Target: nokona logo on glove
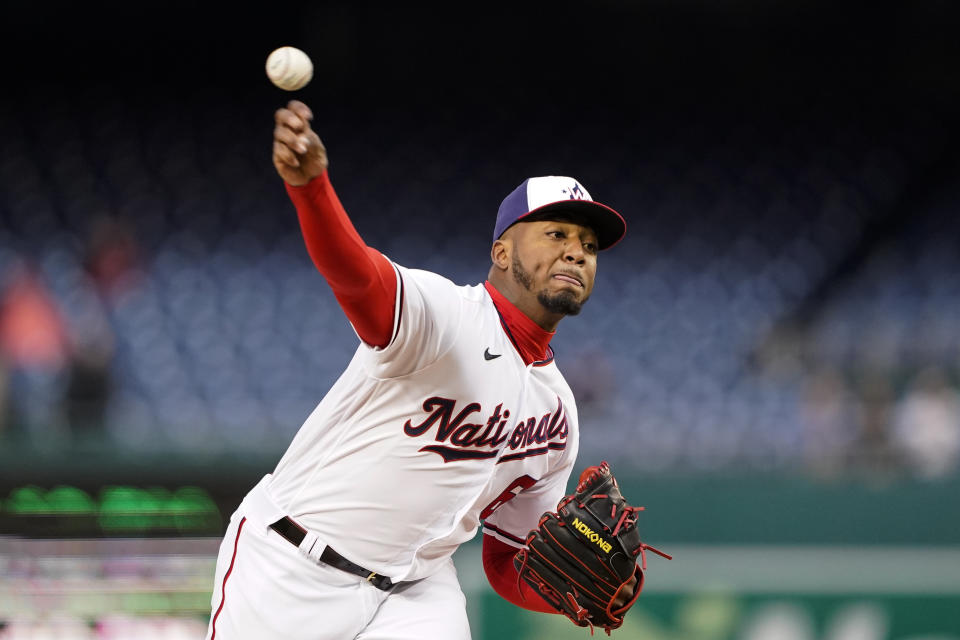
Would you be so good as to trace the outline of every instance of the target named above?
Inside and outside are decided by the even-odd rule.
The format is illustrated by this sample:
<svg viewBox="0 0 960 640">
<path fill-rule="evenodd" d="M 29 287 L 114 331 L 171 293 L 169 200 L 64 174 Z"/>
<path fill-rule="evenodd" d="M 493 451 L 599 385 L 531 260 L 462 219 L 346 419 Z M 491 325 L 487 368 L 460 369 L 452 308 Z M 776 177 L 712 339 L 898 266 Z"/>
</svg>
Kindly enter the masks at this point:
<svg viewBox="0 0 960 640">
<path fill-rule="evenodd" d="M 588 539 L 602 549 L 605 553 L 609 554 L 612 548 L 612 544 L 595 532 L 586 524 L 575 517 L 572 522 L 571 525 Z"/>
</svg>

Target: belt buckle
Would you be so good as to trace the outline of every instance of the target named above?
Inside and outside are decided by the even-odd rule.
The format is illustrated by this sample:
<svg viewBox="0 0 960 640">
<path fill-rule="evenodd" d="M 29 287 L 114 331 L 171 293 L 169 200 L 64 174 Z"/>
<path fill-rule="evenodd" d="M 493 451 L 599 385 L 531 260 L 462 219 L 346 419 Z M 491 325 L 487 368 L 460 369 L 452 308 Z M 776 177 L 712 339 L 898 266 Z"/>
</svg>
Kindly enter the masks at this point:
<svg viewBox="0 0 960 640">
<path fill-rule="evenodd" d="M 395 585 L 389 577 L 375 572 L 370 572 L 370 573 L 365 580 L 375 586 L 375 587 L 384 591 L 390 591 Z"/>
</svg>

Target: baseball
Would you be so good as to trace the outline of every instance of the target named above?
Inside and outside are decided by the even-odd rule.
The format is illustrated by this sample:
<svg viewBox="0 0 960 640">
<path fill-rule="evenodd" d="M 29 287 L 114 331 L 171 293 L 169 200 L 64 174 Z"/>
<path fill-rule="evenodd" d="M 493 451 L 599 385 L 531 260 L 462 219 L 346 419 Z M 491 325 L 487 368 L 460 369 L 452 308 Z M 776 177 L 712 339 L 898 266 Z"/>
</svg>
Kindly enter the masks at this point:
<svg viewBox="0 0 960 640">
<path fill-rule="evenodd" d="M 266 60 L 266 74 L 275 86 L 287 91 L 299 90 L 308 84 L 312 78 L 313 72 L 312 62 L 305 52 L 294 47 L 284 46 L 272 51 Z"/>
</svg>

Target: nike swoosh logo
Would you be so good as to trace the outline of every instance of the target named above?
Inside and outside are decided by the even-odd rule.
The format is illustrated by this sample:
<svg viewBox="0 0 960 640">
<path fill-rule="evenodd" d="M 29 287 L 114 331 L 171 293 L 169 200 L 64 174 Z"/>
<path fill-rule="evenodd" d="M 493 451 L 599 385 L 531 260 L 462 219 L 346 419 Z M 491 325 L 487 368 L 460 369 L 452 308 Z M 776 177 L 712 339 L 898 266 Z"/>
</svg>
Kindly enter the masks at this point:
<svg viewBox="0 0 960 640">
<path fill-rule="evenodd" d="M 501 357 L 502 354 L 492 354 L 489 352 L 489 348 L 486 348 L 484 353 L 484 357 L 487 361 L 495 359 Z"/>
</svg>

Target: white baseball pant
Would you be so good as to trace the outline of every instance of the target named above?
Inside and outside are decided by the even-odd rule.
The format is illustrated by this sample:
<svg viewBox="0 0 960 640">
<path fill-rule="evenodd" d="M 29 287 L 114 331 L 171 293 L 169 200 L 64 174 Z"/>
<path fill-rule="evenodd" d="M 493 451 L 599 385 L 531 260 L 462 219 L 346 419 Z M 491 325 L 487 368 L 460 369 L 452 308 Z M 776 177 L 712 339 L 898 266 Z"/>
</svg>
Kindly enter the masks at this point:
<svg viewBox="0 0 960 640">
<path fill-rule="evenodd" d="M 206 640 L 234 640 L 280 638 L 287 640 L 420 640 L 426 638 L 443 638 L 447 640 L 470 640 L 464 597 L 451 559 L 439 572 L 421 580 L 397 585 L 390 591 L 380 590 L 360 577 L 311 559 L 268 526 L 286 514 L 273 503 L 266 489 L 267 475 L 246 497 L 231 519 L 219 551 Z"/>
</svg>

